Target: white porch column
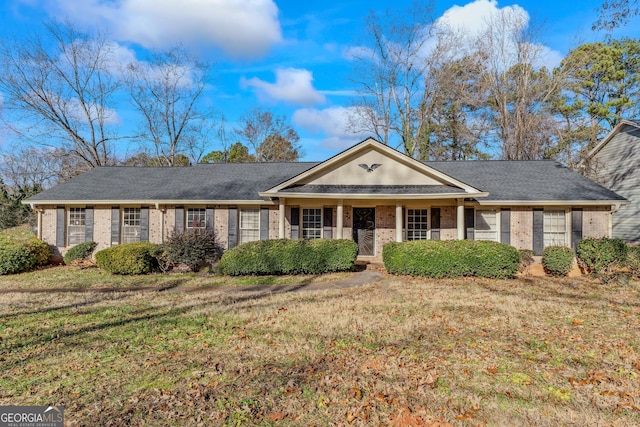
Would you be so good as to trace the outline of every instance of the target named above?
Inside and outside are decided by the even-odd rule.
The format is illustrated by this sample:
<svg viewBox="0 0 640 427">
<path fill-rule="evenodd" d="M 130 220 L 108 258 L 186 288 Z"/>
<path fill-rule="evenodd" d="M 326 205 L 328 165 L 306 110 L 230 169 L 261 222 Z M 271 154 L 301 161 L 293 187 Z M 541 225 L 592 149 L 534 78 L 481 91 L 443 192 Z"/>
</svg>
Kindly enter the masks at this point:
<svg viewBox="0 0 640 427">
<path fill-rule="evenodd" d="M 403 214 L 402 204 L 399 200 L 396 203 L 396 220 L 395 229 L 396 237 L 395 241 L 398 242 L 402 242 Z"/>
<path fill-rule="evenodd" d="M 284 239 L 285 237 L 285 217 L 286 213 L 285 206 L 285 199 L 283 198 L 279 198 L 279 235 L 278 233 L 279 239 Z"/>
<path fill-rule="evenodd" d="M 464 199 L 457 199 L 457 240 L 464 240 L 465 222 Z"/>
<path fill-rule="evenodd" d="M 339 239 L 343 239 L 344 214 L 343 205 L 343 200 L 338 200 L 337 207 L 336 215 L 337 219 L 336 224 L 336 238 Z"/>
</svg>

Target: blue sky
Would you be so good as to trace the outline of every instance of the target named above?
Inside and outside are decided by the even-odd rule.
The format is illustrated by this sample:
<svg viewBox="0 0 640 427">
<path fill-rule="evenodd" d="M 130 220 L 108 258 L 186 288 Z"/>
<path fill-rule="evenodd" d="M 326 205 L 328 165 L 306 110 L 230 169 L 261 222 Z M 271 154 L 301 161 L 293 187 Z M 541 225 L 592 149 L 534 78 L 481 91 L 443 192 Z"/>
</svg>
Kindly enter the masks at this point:
<svg viewBox="0 0 640 427">
<path fill-rule="evenodd" d="M 203 100 L 224 114 L 232 127 L 241 114 L 257 106 L 263 106 L 288 117 L 300 135 L 305 160 L 322 160 L 362 139 L 367 135 L 354 135 L 345 130 L 346 115 L 355 87 L 350 81 L 353 65 L 347 53 L 364 39 L 364 21 L 370 10 L 403 9 L 409 7 L 413 0 L 382 1 L 378 0 L 343 0 L 339 2 L 284 0 L 3 0 L 0 5 L 0 38 L 22 37 L 27 33 L 41 30 L 43 22 L 50 19 L 68 20 L 82 27 L 104 29 L 125 51 L 137 55 L 145 49 L 169 47 L 181 43 L 207 61 L 215 64 L 213 80 Z M 605 34 L 590 31 L 602 0 L 587 0 L 455 1 L 438 0 L 433 3 L 433 18 L 437 19 L 446 14 L 464 28 L 480 26 L 496 9 L 520 8 L 528 14 L 531 24 L 542 25 L 539 40 L 546 48 L 548 65 L 555 65 L 571 49 L 584 42 L 602 40 Z M 613 36 L 639 36 L 634 30 L 638 23 L 637 19 Z M 131 124 L 131 117 L 124 106 L 117 114 L 124 129 Z M 132 152 L 134 147 L 120 147 L 120 153 Z"/>
</svg>

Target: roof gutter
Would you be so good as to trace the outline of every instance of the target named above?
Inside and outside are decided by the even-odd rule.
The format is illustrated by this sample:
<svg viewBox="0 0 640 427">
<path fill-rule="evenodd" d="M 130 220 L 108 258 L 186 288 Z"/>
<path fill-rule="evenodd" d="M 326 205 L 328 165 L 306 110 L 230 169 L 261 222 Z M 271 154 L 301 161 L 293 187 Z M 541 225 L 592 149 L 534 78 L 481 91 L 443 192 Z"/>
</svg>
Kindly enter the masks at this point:
<svg viewBox="0 0 640 427">
<path fill-rule="evenodd" d="M 379 199 L 388 200 L 409 199 L 413 200 L 422 199 L 428 200 L 439 199 L 454 199 L 465 198 L 486 197 L 490 194 L 488 192 L 472 193 L 450 193 L 428 194 L 389 194 L 361 193 L 351 193 L 347 194 L 343 193 L 291 193 L 275 192 L 273 193 L 263 192 L 258 194 L 263 197 L 267 197 L 278 198 L 278 197 L 293 198 L 324 199 L 335 199 L 337 198 L 346 200 L 355 199 Z"/>
</svg>

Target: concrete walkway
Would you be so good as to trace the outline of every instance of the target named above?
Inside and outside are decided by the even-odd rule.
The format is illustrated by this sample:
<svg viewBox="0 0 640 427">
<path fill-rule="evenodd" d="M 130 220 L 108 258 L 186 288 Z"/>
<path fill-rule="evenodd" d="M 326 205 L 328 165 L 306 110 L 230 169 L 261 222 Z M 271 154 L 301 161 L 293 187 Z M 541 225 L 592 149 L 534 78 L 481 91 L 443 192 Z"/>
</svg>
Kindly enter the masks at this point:
<svg viewBox="0 0 640 427">
<path fill-rule="evenodd" d="M 310 283 L 307 279 L 299 284 L 285 285 L 251 285 L 221 286 L 217 285 L 205 286 L 160 286 L 89 288 L 64 288 L 0 289 L 0 294 L 17 293 L 85 293 L 89 292 L 104 293 L 141 292 L 220 292 L 273 293 L 283 293 L 318 290 L 329 290 L 344 289 L 378 282 L 383 279 L 383 274 L 378 271 L 365 269 L 354 273 L 345 279 L 320 283 Z"/>
</svg>

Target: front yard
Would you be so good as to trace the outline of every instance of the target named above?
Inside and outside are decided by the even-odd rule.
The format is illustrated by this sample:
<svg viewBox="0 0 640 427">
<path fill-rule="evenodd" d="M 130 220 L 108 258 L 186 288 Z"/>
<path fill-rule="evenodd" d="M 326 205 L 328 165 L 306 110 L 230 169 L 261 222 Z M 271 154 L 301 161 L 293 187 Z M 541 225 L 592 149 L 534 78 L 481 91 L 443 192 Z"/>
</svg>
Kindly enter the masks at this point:
<svg viewBox="0 0 640 427">
<path fill-rule="evenodd" d="M 184 292 L 57 293 L 7 293 L 0 298 L 0 405 L 29 404 L 65 404 L 66 425 L 350 425 L 445 426 L 449 425 L 622 426 L 640 425 L 640 283 L 623 286 L 596 284 L 585 279 L 429 280 L 388 276 L 377 284 L 342 290 L 281 293 L 254 292 L 242 287 Z M 32 288 L 129 286 L 133 284 L 160 286 L 172 280 L 188 286 L 203 285 L 219 279 L 193 275 L 144 276 L 131 279 L 101 274 L 95 270 L 52 269 L 46 274 L 38 272 L 0 278 L 0 289 L 19 287 Z M 240 278 L 238 284 L 257 280 Z"/>
</svg>

